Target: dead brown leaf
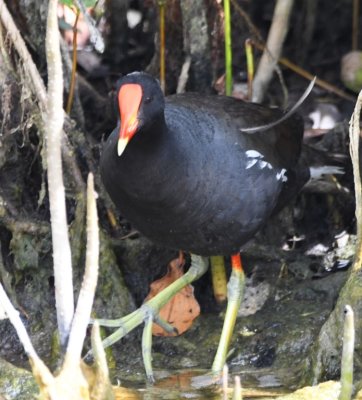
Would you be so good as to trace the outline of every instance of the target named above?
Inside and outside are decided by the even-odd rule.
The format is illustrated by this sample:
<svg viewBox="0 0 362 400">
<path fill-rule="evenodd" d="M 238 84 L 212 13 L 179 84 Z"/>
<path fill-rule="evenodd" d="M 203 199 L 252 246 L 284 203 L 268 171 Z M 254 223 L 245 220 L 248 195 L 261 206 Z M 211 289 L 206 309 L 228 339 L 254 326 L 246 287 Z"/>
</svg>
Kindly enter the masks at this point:
<svg viewBox="0 0 362 400">
<path fill-rule="evenodd" d="M 159 315 L 161 318 L 176 328 L 179 335 L 188 330 L 191 326 L 194 320 L 200 313 L 200 307 L 194 296 L 194 288 L 190 285 L 188 285 L 180 291 L 160 310 Z M 181 252 L 180 256 L 169 263 L 167 274 L 163 277 L 157 280 L 150 285 L 150 292 L 145 300 L 146 301 L 152 298 L 184 274 L 184 267 L 185 261 Z M 152 334 L 156 336 L 173 336 L 176 334 L 167 332 L 157 324 L 153 324 Z"/>
</svg>

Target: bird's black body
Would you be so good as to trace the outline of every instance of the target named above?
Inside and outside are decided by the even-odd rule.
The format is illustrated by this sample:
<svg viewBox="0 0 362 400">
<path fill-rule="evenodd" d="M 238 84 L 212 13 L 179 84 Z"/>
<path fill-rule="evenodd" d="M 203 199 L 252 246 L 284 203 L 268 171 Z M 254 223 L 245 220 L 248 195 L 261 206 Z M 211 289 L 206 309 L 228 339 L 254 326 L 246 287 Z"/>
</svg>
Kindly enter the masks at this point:
<svg viewBox="0 0 362 400">
<path fill-rule="evenodd" d="M 261 228 L 271 214 L 282 207 L 292 195 L 297 193 L 309 177 L 309 169 L 300 162 L 303 125 L 299 118 L 295 116 L 267 131 L 254 133 L 242 133 L 243 128 L 264 125 L 282 117 L 280 111 L 222 96 L 207 96 L 195 94 L 174 95 L 166 98 L 165 103 L 157 81 L 144 73 L 133 73 L 121 79 L 120 85 L 131 82 L 141 84 L 143 91 L 142 101 L 139 111 L 139 128 L 120 157 L 117 153 L 117 142 L 120 128 L 115 129 L 108 139 L 101 158 L 101 176 L 108 193 L 122 214 L 142 233 L 156 243 L 200 255 L 234 254 Z"/>
</svg>

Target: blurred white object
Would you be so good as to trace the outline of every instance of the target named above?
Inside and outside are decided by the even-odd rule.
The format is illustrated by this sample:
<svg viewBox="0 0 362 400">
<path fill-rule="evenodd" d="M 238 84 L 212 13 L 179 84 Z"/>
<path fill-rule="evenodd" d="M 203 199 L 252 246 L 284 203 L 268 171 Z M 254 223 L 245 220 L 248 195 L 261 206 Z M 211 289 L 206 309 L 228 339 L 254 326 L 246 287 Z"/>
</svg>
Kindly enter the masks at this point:
<svg viewBox="0 0 362 400">
<path fill-rule="evenodd" d="M 313 112 L 309 114 L 309 118 L 314 122 L 312 128 L 315 129 L 329 130 L 334 128 L 336 124 L 340 119 L 340 114 L 336 106 L 333 105 L 333 104 L 321 103 L 317 105 L 317 108 Z"/>
</svg>

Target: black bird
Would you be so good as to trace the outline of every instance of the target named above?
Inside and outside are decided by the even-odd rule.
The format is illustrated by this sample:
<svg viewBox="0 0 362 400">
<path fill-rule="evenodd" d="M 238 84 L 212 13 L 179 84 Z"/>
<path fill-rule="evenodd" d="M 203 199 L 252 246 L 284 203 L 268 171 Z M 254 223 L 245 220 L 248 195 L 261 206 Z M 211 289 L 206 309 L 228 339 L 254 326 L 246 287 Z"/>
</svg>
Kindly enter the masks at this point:
<svg viewBox="0 0 362 400">
<path fill-rule="evenodd" d="M 219 372 L 224 365 L 228 346 L 234 325 L 236 313 L 241 301 L 244 276 L 240 261 L 239 250 L 266 222 L 271 215 L 279 210 L 297 193 L 309 179 L 309 168 L 301 159 L 303 124 L 301 118 L 295 115 L 269 129 L 259 132 L 247 133 L 242 130 L 254 126 L 267 125 L 283 117 L 282 111 L 224 96 L 189 93 L 164 97 L 157 80 L 148 74 L 140 72 L 134 72 L 122 78 L 118 84 L 117 98 L 121 120 L 106 142 L 101 159 L 101 177 L 110 197 L 121 212 L 138 230 L 154 242 L 161 245 L 192 253 L 192 263 L 188 272 L 181 278 L 131 315 L 118 321 L 112 325 L 121 327 L 106 340 L 106 345 L 113 343 L 143 321 L 149 321 L 149 309 L 153 316 L 181 288 L 201 276 L 208 269 L 205 256 L 218 255 L 232 256 L 232 272 L 228 292 L 228 307 L 218 351 L 213 366 L 213 372 Z M 145 362 L 147 375 L 153 375 L 147 354 Z"/>
</svg>

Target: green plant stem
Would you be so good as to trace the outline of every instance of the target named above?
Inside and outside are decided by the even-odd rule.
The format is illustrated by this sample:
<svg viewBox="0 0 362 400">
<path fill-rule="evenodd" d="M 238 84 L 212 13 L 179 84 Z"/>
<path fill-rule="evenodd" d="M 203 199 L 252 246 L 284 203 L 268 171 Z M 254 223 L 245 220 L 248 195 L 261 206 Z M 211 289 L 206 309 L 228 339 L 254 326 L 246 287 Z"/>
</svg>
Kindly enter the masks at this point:
<svg viewBox="0 0 362 400">
<path fill-rule="evenodd" d="M 252 96 L 252 84 L 254 77 L 254 63 L 253 46 L 252 41 L 248 38 L 245 42 L 245 50 L 246 56 L 247 70 L 248 90 L 248 99 L 251 100 Z"/>
<path fill-rule="evenodd" d="M 166 80 L 165 77 L 165 10 L 166 0 L 160 0 L 158 1 L 159 9 L 159 26 L 160 32 L 159 30 L 160 40 L 160 83 L 163 93 L 165 93 Z"/>
<path fill-rule="evenodd" d="M 71 80 L 70 84 L 68 98 L 66 107 L 66 111 L 68 115 L 70 114 L 74 97 L 74 93 L 76 77 L 77 63 L 77 26 L 80 14 L 80 10 L 78 8 L 76 12 L 76 17 L 73 28 L 73 41 L 72 62 Z"/>
<path fill-rule="evenodd" d="M 231 21 L 230 4 L 230 0 L 224 0 L 224 18 L 225 52 L 225 94 L 230 96 L 232 92 L 232 54 L 231 31 Z"/>
</svg>

